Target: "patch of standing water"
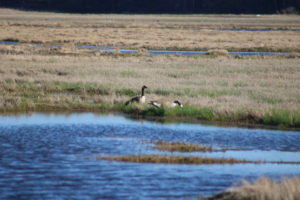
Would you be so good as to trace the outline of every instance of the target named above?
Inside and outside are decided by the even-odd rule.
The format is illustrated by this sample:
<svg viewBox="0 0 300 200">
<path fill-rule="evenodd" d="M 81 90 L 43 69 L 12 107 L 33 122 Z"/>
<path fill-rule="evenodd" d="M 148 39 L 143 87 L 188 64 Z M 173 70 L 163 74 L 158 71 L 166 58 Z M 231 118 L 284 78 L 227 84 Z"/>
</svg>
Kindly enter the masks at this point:
<svg viewBox="0 0 300 200">
<path fill-rule="evenodd" d="M 147 51 L 149 55 L 173 55 L 192 56 L 196 56 L 207 55 L 208 51 L 180 51 L 160 50 L 149 50 Z M 137 53 L 140 51 L 131 49 L 125 49 L 117 47 L 97 46 L 91 46 L 83 45 L 85 46 L 78 45 L 77 48 L 90 49 L 99 49 L 105 52 L 110 53 L 115 52 L 115 49 L 119 49 L 120 54 L 121 53 L 127 54 L 132 53 Z M 229 52 L 230 55 L 251 56 L 260 56 L 279 55 L 290 55 L 286 52 Z M 0 41 L 0 44 L 5 45 L 19 45 L 22 43 L 20 42 L 4 41 Z M 50 45 L 53 47 L 60 47 L 63 45 Z M 40 46 L 42 45 L 36 43 L 32 45 Z"/>
<path fill-rule="evenodd" d="M 288 176 L 300 176 L 300 170 L 299 165 L 285 164 L 259 164 L 207 165 L 177 165 L 155 164 L 125 163 L 96 160 L 96 156 L 111 155 L 168 154 L 179 154 L 155 150 L 149 141 L 178 141 L 192 143 L 199 143 L 217 148 L 246 149 L 250 151 L 236 151 L 205 153 L 192 153 L 183 155 L 217 157 L 228 157 L 254 159 L 299 161 L 299 152 L 281 152 L 280 150 L 294 151 L 300 149 L 300 133 L 295 131 L 263 130 L 259 129 L 229 128 L 184 123 L 166 124 L 156 123 L 143 120 L 135 121 L 122 116 L 110 115 L 100 115 L 91 113 L 65 114 L 50 114 L 34 113 L 28 114 L 0 116 L 0 199 L 187 199 L 196 199 L 198 195 L 209 196 L 225 189 L 243 178 L 253 180 L 261 176 L 268 176 L 275 179 Z"/>
</svg>

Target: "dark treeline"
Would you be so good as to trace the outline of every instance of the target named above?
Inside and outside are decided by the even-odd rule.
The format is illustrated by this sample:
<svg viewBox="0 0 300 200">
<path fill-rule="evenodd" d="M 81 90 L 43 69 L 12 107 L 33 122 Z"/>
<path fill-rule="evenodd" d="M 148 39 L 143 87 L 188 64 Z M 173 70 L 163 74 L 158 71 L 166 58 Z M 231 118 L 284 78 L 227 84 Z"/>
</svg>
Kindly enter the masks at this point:
<svg viewBox="0 0 300 200">
<path fill-rule="evenodd" d="M 264 13 L 295 13 L 300 10 L 300 0 L 0 0 L 0 7 L 17 8 L 19 9 L 64 12 L 85 13 L 231 13 L 238 14 L 243 13 L 247 14 Z"/>
</svg>

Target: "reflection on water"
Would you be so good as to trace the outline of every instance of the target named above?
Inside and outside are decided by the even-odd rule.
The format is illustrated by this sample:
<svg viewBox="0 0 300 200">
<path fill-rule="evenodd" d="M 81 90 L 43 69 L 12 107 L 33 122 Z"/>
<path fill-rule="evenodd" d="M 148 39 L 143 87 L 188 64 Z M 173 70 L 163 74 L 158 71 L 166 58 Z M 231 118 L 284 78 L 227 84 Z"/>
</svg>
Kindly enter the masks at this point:
<svg viewBox="0 0 300 200">
<path fill-rule="evenodd" d="M 300 176 L 300 165 L 282 164 L 261 164 L 209 165 L 176 165 L 125 163 L 95 160 L 96 156 L 103 155 L 152 154 L 179 154 L 197 156 L 222 157 L 229 157 L 253 160 L 284 161 L 300 161 L 299 152 L 286 152 L 300 149 L 300 133 L 294 131 L 262 130 L 258 129 L 228 128 L 185 123 L 169 124 L 163 124 L 146 121 L 135 121 L 121 116 L 86 113 L 65 115 L 57 114 L 41 114 L 37 113 L 29 115 L 9 116 L 0 116 L 0 199 L 179 199 L 195 199 L 199 195 L 208 196 L 225 189 L 243 178 L 251 180 L 261 176 L 269 176 L 276 179 L 285 176 Z M 176 153 L 162 152 L 154 149 L 151 140 L 176 141 L 195 143 L 200 143 L 218 148 L 243 149 L 243 151 L 235 151 L 204 153 Z"/>
</svg>

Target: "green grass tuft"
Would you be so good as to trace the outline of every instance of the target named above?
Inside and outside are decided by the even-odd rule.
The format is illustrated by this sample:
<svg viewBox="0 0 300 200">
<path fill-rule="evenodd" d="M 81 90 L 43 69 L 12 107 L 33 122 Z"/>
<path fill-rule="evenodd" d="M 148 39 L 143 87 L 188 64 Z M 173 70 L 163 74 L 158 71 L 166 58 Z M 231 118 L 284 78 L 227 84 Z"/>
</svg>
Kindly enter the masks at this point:
<svg viewBox="0 0 300 200">
<path fill-rule="evenodd" d="M 263 118 L 263 123 L 265 124 L 281 126 L 290 126 L 299 127 L 300 125 L 300 112 L 298 111 L 279 110 L 273 110 L 269 113 L 264 115 Z"/>
</svg>

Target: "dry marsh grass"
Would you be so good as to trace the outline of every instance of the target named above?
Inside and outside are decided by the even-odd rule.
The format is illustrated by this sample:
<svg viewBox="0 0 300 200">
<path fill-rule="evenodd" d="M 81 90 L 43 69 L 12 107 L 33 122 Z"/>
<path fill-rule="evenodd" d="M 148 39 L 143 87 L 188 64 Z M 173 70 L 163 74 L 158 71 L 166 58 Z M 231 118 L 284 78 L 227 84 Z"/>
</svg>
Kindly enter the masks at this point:
<svg viewBox="0 0 300 200">
<path fill-rule="evenodd" d="M 285 178 L 279 181 L 274 181 L 266 177 L 262 177 L 257 180 L 252 184 L 246 181 L 243 181 L 242 186 L 238 187 L 224 191 L 224 192 L 207 199 L 208 200 L 298 200 L 300 197 L 300 178 L 297 177 L 293 178 Z"/>
<path fill-rule="evenodd" d="M 277 51 L 300 52 L 300 38 L 298 32 L 292 31 L 270 31 L 266 32 L 262 31 L 255 32 L 241 31 L 220 31 L 220 29 L 227 28 L 264 28 L 289 30 L 290 29 L 300 28 L 300 18 L 296 15 L 263 15 L 259 17 L 252 15 L 106 15 L 102 14 L 96 15 L 63 14 L 40 12 L 28 12 L 13 10 L 1 9 L 0 16 L 0 40 L 9 40 L 27 42 L 37 42 L 47 44 L 59 43 L 63 44 L 67 43 L 76 44 L 88 44 L 104 46 L 117 46 L 138 49 L 174 49 L 197 50 L 224 49 L 232 51 Z"/>
<path fill-rule="evenodd" d="M 127 155 L 123 156 L 119 156 L 99 157 L 95 158 L 98 160 L 116 161 L 125 162 L 147 163 L 154 163 L 159 164 L 157 163 L 168 164 L 228 164 L 247 163 L 251 163 L 251 162 L 243 160 L 230 159 L 216 158 L 194 157 L 180 156 L 175 156 L 155 155 Z"/>
<path fill-rule="evenodd" d="M 168 151 L 175 152 L 173 151 L 184 152 L 193 152 L 200 151 L 202 152 L 211 151 L 213 150 L 212 147 L 209 147 L 197 144 L 192 144 L 181 142 L 170 142 L 156 141 L 158 142 L 154 142 L 155 146 L 156 149 L 164 151 Z"/>
<path fill-rule="evenodd" d="M 22 98 L 14 103 L 20 105 L 26 92 L 26 102 L 34 107 L 34 103 L 44 104 L 50 101 L 52 106 L 57 102 L 67 99 L 69 103 L 75 102 L 74 107 L 79 105 L 95 107 L 99 104 L 90 105 L 87 99 L 99 99 L 96 101 L 111 105 L 124 102 L 130 97 L 139 93 L 141 85 L 146 85 L 150 88 L 145 92 L 148 100 L 164 97 L 179 100 L 185 105 L 185 109 L 167 111 L 167 113 L 181 116 L 198 115 L 192 107 L 201 108 L 208 108 L 209 119 L 217 119 L 213 116 L 218 116 L 217 120 L 225 120 L 229 118 L 233 120 L 248 119 L 261 119 L 265 116 L 270 116 L 268 124 L 277 124 L 283 116 L 286 124 L 294 125 L 299 124 L 300 96 L 300 70 L 298 58 L 290 59 L 271 57 L 250 57 L 239 59 L 231 57 L 220 57 L 214 58 L 200 57 L 166 56 L 124 56 L 120 55 L 82 56 L 20 54 L 20 55 L 2 54 L 0 69 L 2 101 L 0 110 L 4 111 L 9 101 L 6 97 L 17 97 Z M 87 96 L 86 100 L 73 96 L 52 94 L 53 92 L 66 93 L 73 93 Z M 39 96 L 39 103 L 35 97 Z M 188 105 L 192 106 L 191 110 Z"/>
</svg>

